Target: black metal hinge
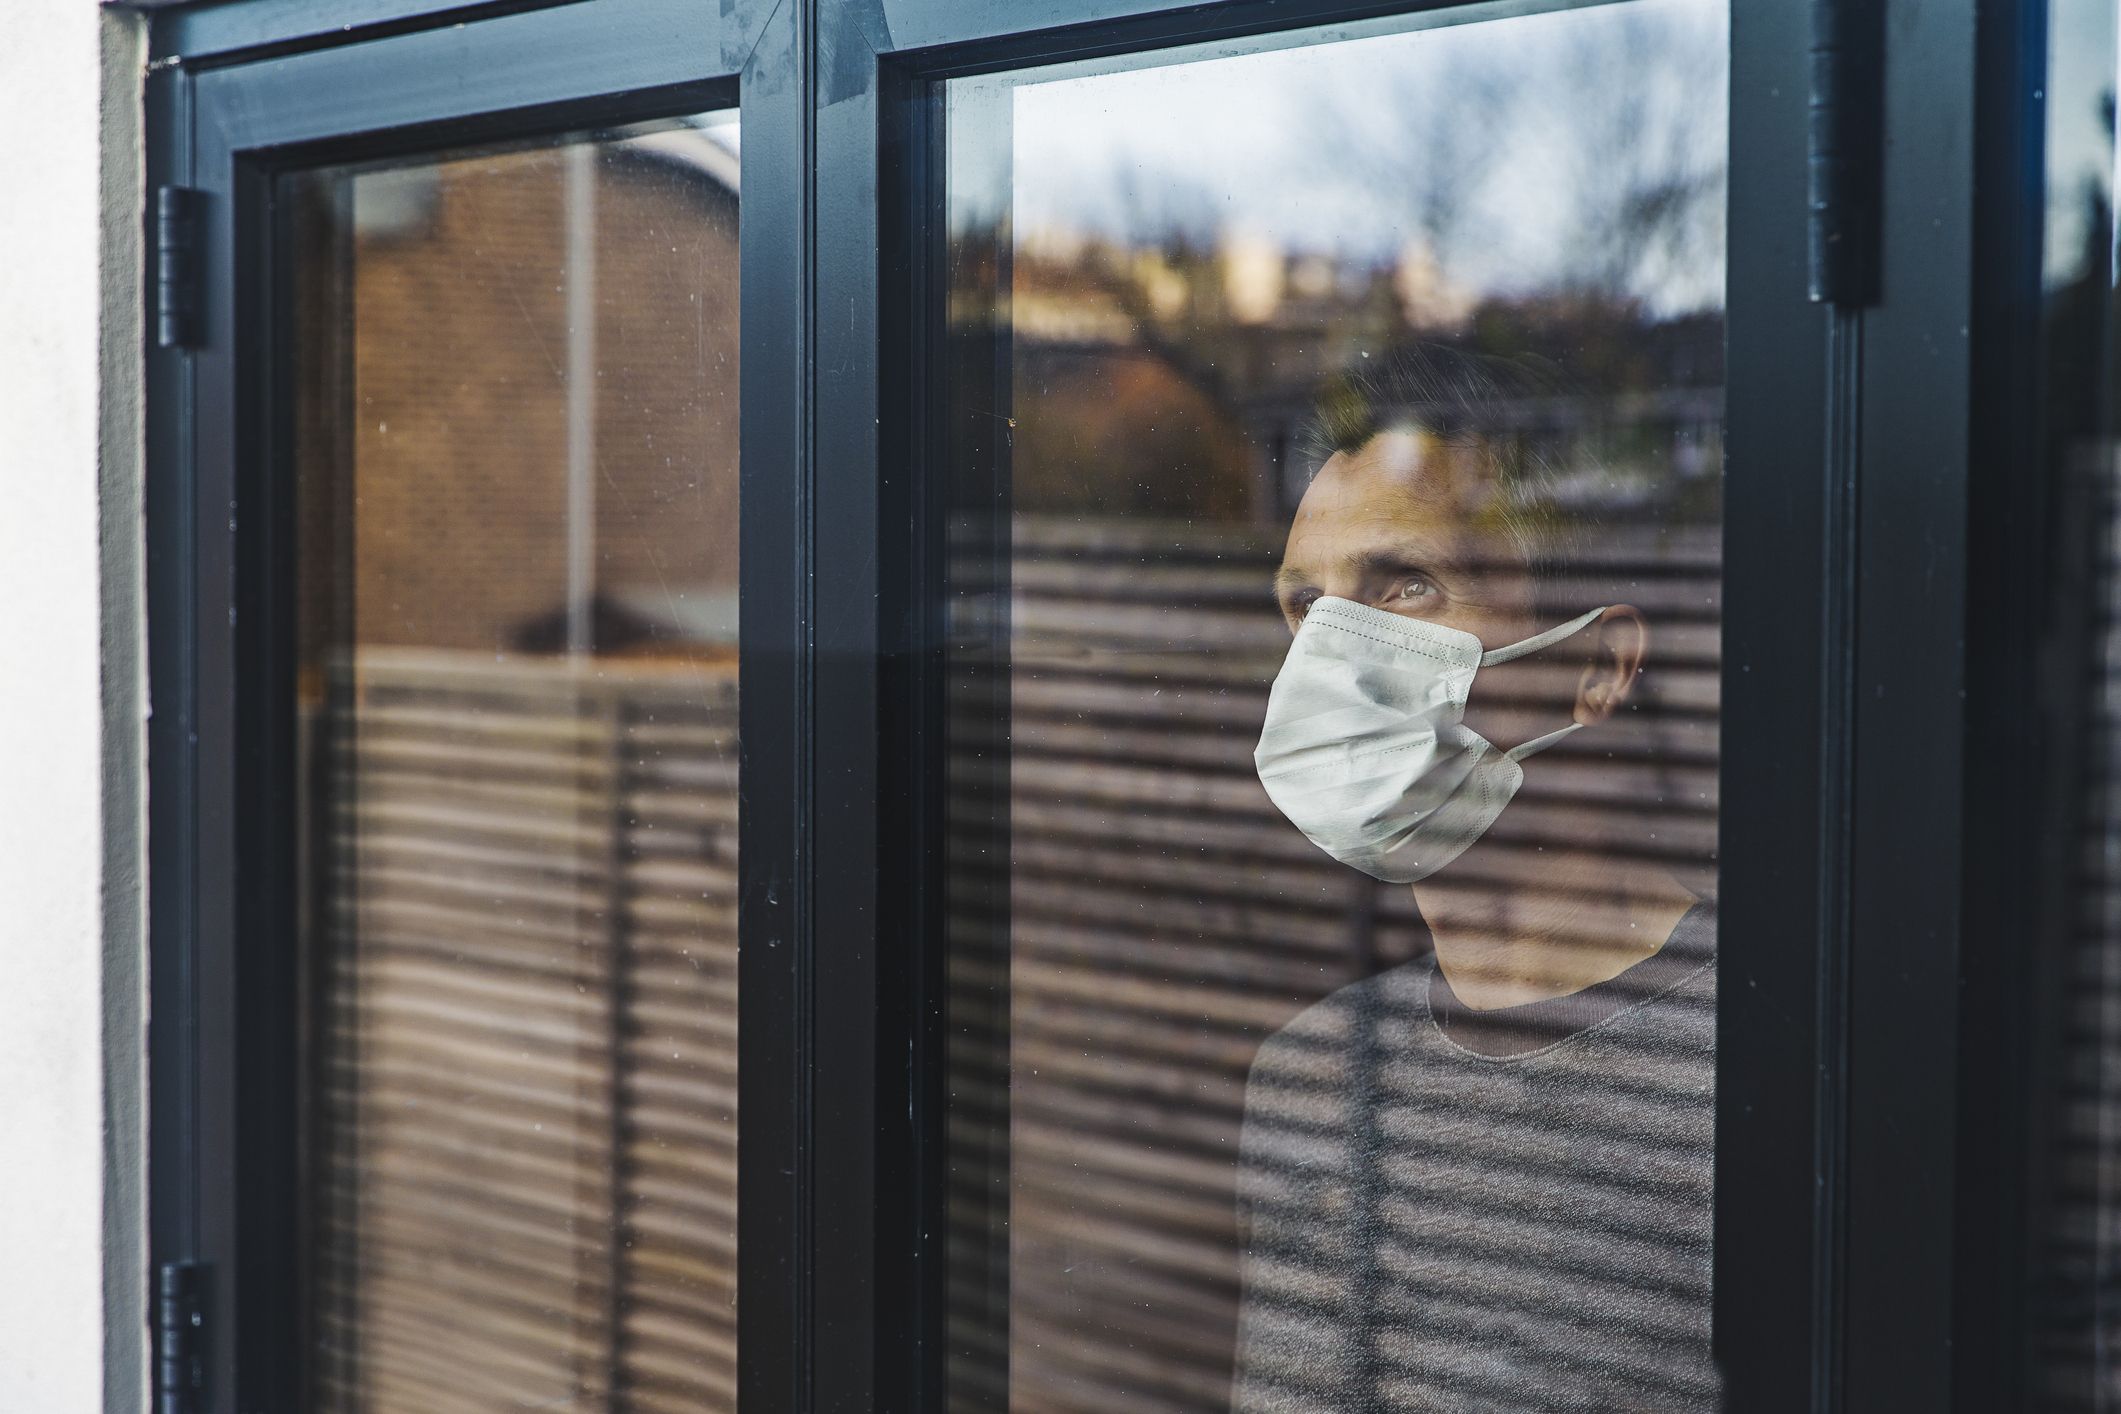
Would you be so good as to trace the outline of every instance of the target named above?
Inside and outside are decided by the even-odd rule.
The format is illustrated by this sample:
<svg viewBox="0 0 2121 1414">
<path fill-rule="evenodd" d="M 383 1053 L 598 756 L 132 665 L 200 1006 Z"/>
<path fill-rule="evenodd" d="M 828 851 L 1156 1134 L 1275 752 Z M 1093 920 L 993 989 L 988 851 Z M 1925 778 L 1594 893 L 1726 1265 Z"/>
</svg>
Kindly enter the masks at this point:
<svg viewBox="0 0 2121 1414">
<path fill-rule="evenodd" d="M 1808 238 L 1809 292 L 1812 301 L 1848 306 L 1868 305 L 1878 298 L 1879 218 L 1883 128 L 1884 5 L 1878 0 L 1812 0 L 1811 25 L 1808 167 Z"/>
<path fill-rule="evenodd" d="M 156 275 L 156 320 L 158 345 L 167 348 L 193 347 L 199 342 L 200 264 L 199 240 L 201 192 L 183 186 L 165 185 L 157 189 L 155 213 Z"/>
<path fill-rule="evenodd" d="M 209 1414 L 207 1391 L 209 1316 L 208 1265 L 191 1262 L 162 1264 L 157 1273 L 155 1312 L 155 1414 Z"/>
</svg>

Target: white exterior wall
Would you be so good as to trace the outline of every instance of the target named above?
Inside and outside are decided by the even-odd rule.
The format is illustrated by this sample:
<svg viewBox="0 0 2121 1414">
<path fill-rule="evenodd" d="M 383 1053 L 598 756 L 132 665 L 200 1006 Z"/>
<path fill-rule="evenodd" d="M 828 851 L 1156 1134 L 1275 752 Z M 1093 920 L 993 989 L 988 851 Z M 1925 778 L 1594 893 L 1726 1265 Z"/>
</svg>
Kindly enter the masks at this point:
<svg viewBox="0 0 2121 1414">
<path fill-rule="evenodd" d="M 0 430 L 0 888 L 0 1414 L 85 1414 L 146 1408 L 143 1158 L 143 658 L 139 468 L 140 24 L 83 0 L 7 0 L 0 64 Z"/>
</svg>

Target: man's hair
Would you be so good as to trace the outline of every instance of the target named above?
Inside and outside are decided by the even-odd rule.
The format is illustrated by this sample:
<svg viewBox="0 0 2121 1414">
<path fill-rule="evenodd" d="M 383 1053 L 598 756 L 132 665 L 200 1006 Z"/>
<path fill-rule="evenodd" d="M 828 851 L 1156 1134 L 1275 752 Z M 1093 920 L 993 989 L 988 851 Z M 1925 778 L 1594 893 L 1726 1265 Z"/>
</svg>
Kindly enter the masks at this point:
<svg viewBox="0 0 2121 1414">
<path fill-rule="evenodd" d="M 1328 380 L 1320 390 L 1297 446 L 1313 470 L 1337 452 L 1354 452 L 1385 432 L 1418 431 L 1476 453 L 1494 491 L 1475 519 L 1523 557 L 1535 611 L 1580 611 L 1562 580 L 1599 579 L 1601 571 L 1580 553 L 1603 519 L 1590 509 L 1563 511 L 1557 496 L 1559 469 L 1548 463 L 1532 436 L 1541 406 L 1563 396 L 1567 389 L 1558 369 L 1542 361 L 1477 355 L 1435 344 L 1403 344 L 1377 357 L 1365 357 Z"/>
</svg>

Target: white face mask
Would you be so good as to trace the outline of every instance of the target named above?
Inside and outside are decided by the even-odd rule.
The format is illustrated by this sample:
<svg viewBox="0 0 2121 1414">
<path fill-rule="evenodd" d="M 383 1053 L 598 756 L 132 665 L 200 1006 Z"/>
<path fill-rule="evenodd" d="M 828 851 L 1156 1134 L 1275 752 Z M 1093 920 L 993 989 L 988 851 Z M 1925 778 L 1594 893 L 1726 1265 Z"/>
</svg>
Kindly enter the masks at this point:
<svg viewBox="0 0 2121 1414">
<path fill-rule="evenodd" d="M 1275 680 L 1254 762 L 1271 800 L 1309 839 L 1337 859 L 1386 882 L 1414 883 L 1445 867 L 1486 831 L 1523 783 L 1520 762 L 1578 729 L 1577 722 L 1503 752 L 1461 723 L 1476 670 L 1535 652 L 1574 635 L 1604 613 L 1603 607 L 1515 644 L 1485 652 L 1474 634 L 1327 596 L 1312 603 Z"/>
</svg>

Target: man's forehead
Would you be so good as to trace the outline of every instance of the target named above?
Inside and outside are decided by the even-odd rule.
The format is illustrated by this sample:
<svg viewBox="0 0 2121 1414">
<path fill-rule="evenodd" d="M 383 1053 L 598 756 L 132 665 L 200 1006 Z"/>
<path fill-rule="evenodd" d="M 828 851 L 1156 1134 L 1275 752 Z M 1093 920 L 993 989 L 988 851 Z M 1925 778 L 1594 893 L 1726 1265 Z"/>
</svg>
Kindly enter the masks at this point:
<svg viewBox="0 0 2121 1414">
<path fill-rule="evenodd" d="M 1426 478 L 1433 479 L 1446 462 L 1451 460 L 1452 445 L 1428 431 L 1417 427 L 1402 427 L 1380 432 L 1358 447 L 1336 453 L 1329 461 L 1344 472 L 1359 473 L 1389 482 L 1410 483 Z"/>
<path fill-rule="evenodd" d="M 1359 567 L 1378 560 L 1412 560 L 1432 569 L 1465 568 L 1494 558 L 1490 521 L 1498 488 L 1488 467 L 1469 475 L 1470 465 L 1486 462 L 1478 448 L 1451 445 L 1417 430 L 1382 434 L 1353 453 L 1340 453 L 1328 460 L 1302 498 L 1288 536 L 1280 578 L 1316 577 L 1332 569 Z"/>
<path fill-rule="evenodd" d="M 1381 433 L 1355 450 L 1335 453 L 1319 470 L 1298 507 L 1298 520 L 1368 511 L 1415 517 L 1446 517 L 1485 504 L 1497 489 L 1491 459 L 1478 447 L 1451 443 L 1416 428 Z"/>
<path fill-rule="evenodd" d="M 1450 531 L 1468 508 L 1443 463 L 1448 459 L 1419 443 L 1432 440 L 1417 434 L 1391 434 L 1374 439 L 1357 453 L 1336 453 L 1320 470 L 1300 500 L 1291 527 L 1291 541 L 1307 533 L 1346 534 L 1368 528 L 1380 531 L 1420 529 L 1432 533 Z"/>
</svg>

